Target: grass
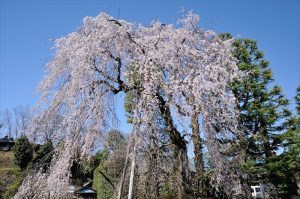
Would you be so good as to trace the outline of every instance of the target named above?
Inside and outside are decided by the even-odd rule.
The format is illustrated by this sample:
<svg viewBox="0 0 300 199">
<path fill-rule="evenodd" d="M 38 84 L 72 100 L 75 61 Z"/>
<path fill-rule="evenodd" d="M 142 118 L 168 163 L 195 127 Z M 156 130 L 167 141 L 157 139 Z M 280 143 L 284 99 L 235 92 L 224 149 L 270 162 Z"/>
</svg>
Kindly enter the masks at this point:
<svg viewBox="0 0 300 199">
<path fill-rule="evenodd" d="M 0 151 L 0 199 L 12 198 L 13 195 L 17 192 L 18 188 L 22 182 L 22 181 L 24 177 L 24 172 L 22 172 L 18 166 L 14 164 L 14 155 L 12 151 L 6 152 Z"/>
<path fill-rule="evenodd" d="M 6 167 L 11 168 L 14 164 L 14 156 L 12 151 L 4 152 L 5 151 L 0 151 L 0 168 L 8 168 Z"/>
</svg>

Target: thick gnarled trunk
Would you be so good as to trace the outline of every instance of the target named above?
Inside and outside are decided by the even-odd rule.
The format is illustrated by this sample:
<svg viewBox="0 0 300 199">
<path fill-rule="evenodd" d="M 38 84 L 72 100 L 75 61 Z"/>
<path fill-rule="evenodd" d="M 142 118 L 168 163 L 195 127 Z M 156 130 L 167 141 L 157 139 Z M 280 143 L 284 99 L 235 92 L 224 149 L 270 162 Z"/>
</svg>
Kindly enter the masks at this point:
<svg viewBox="0 0 300 199">
<path fill-rule="evenodd" d="M 204 166 L 202 149 L 203 147 L 203 142 L 200 135 L 200 131 L 198 117 L 198 113 L 194 110 L 191 115 L 192 138 L 192 139 L 194 147 L 194 155 L 195 155 L 194 159 L 195 169 L 196 171 L 194 179 L 194 190 L 195 188 L 194 193 L 196 197 L 206 198 L 207 197 L 205 185 L 204 180 Z"/>
<path fill-rule="evenodd" d="M 177 196 L 178 198 L 182 198 L 184 195 L 189 194 L 191 193 L 190 180 L 190 173 L 189 169 L 187 152 L 187 148 L 177 148 L 176 145 L 174 151 L 175 161 L 174 170 L 175 186 L 177 190 Z"/>
<path fill-rule="evenodd" d="M 189 194 L 191 192 L 190 189 L 190 174 L 188 161 L 187 150 L 187 144 L 184 138 L 177 129 L 174 125 L 169 106 L 166 103 L 166 102 L 160 94 L 157 94 L 159 108 L 166 126 L 166 130 L 170 137 L 172 143 L 174 147 L 174 156 L 175 160 L 174 169 L 175 185 L 177 189 L 177 196 L 178 198 L 182 198 L 185 194 Z"/>
</svg>

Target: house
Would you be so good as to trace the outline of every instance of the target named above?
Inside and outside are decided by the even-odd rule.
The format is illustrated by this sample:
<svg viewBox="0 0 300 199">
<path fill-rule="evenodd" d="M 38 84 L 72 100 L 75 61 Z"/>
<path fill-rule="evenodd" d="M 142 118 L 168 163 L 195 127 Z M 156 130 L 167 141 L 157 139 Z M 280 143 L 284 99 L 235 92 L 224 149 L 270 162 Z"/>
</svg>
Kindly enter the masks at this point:
<svg viewBox="0 0 300 199">
<path fill-rule="evenodd" d="M 13 140 L 13 138 L 8 138 L 8 136 L 4 136 L 6 137 L 0 139 L 0 151 L 9 151 L 11 150 L 15 143 Z"/>
<path fill-rule="evenodd" d="M 97 194 L 95 190 L 93 188 L 84 186 L 85 187 L 83 187 L 78 190 L 74 192 L 74 199 L 95 199 L 97 198 Z"/>
</svg>

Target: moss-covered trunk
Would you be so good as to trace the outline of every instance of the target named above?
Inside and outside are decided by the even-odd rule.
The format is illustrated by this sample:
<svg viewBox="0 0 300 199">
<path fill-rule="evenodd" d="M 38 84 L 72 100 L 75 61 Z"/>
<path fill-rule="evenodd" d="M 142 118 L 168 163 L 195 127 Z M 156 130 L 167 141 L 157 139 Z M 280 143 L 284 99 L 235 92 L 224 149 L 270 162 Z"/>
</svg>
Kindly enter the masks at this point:
<svg viewBox="0 0 300 199">
<path fill-rule="evenodd" d="M 206 198 L 207 197 L 205 185 L 204 180 L 204 166 L 202 149 L 203 147 L 203 142 L 200 135 L 200 131 L 198 118 L 198 114 L 195 110 L 191 115 L 192 138 L 192 139 L 194 147 L 194 152 L 195 158 L 194 156 L 195 172 L 196 172 L 194 178 L 194 193 L 196 197 Z"/>
</svg>

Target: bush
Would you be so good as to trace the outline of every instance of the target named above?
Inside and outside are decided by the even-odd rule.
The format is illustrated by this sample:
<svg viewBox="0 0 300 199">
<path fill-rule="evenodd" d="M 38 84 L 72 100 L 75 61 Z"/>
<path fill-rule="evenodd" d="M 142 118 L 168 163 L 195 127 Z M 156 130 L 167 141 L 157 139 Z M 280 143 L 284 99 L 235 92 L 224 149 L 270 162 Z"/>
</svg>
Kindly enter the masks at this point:
<svg viewBox="0 0 300 199">
<path fill-rule="evenodd" d="M 36 155 L 33 160 L 33 163 L 39 163 L 41 160 L 43 163 L 44 164 L 49 164 L 51 161 L 52 157 L 51 153 L 54 149 L 52 142 L 51 143 L 50 141 L 45 143 L 42 145 L 37 146 L 39 147 L 35 147 L 36 149 L 35 151 Z"/>
<path fill-rule="evenodd" d="M 105 165 L 109 157 L 109 153 L 108 150 L 104 150 L 102 151 L 97 153 L 97 156 L 99 161 L 99 165 L 94 171 L 94 177 L 93 186 L 96 191 L 97 191 L 97 199 L 102 199 L 111 198 L 113 195 L 113 190 L 111 186 L 101 174 L 101 172 L 104 172 L 107 176 L 107 169 L 106 165 Z"/>
<path fill-rule="evenodd" d="M 23 136 L 24 137 L 19 138 L 16 142 L 14 147 L 13 148 L 15 160 L 15 163 L 20 166 L 21 170 L 22 170 L 27 167 L 28 163 L 32 160 L 33 154 L 33 148 L 27 137 Z"/>
</svg>

